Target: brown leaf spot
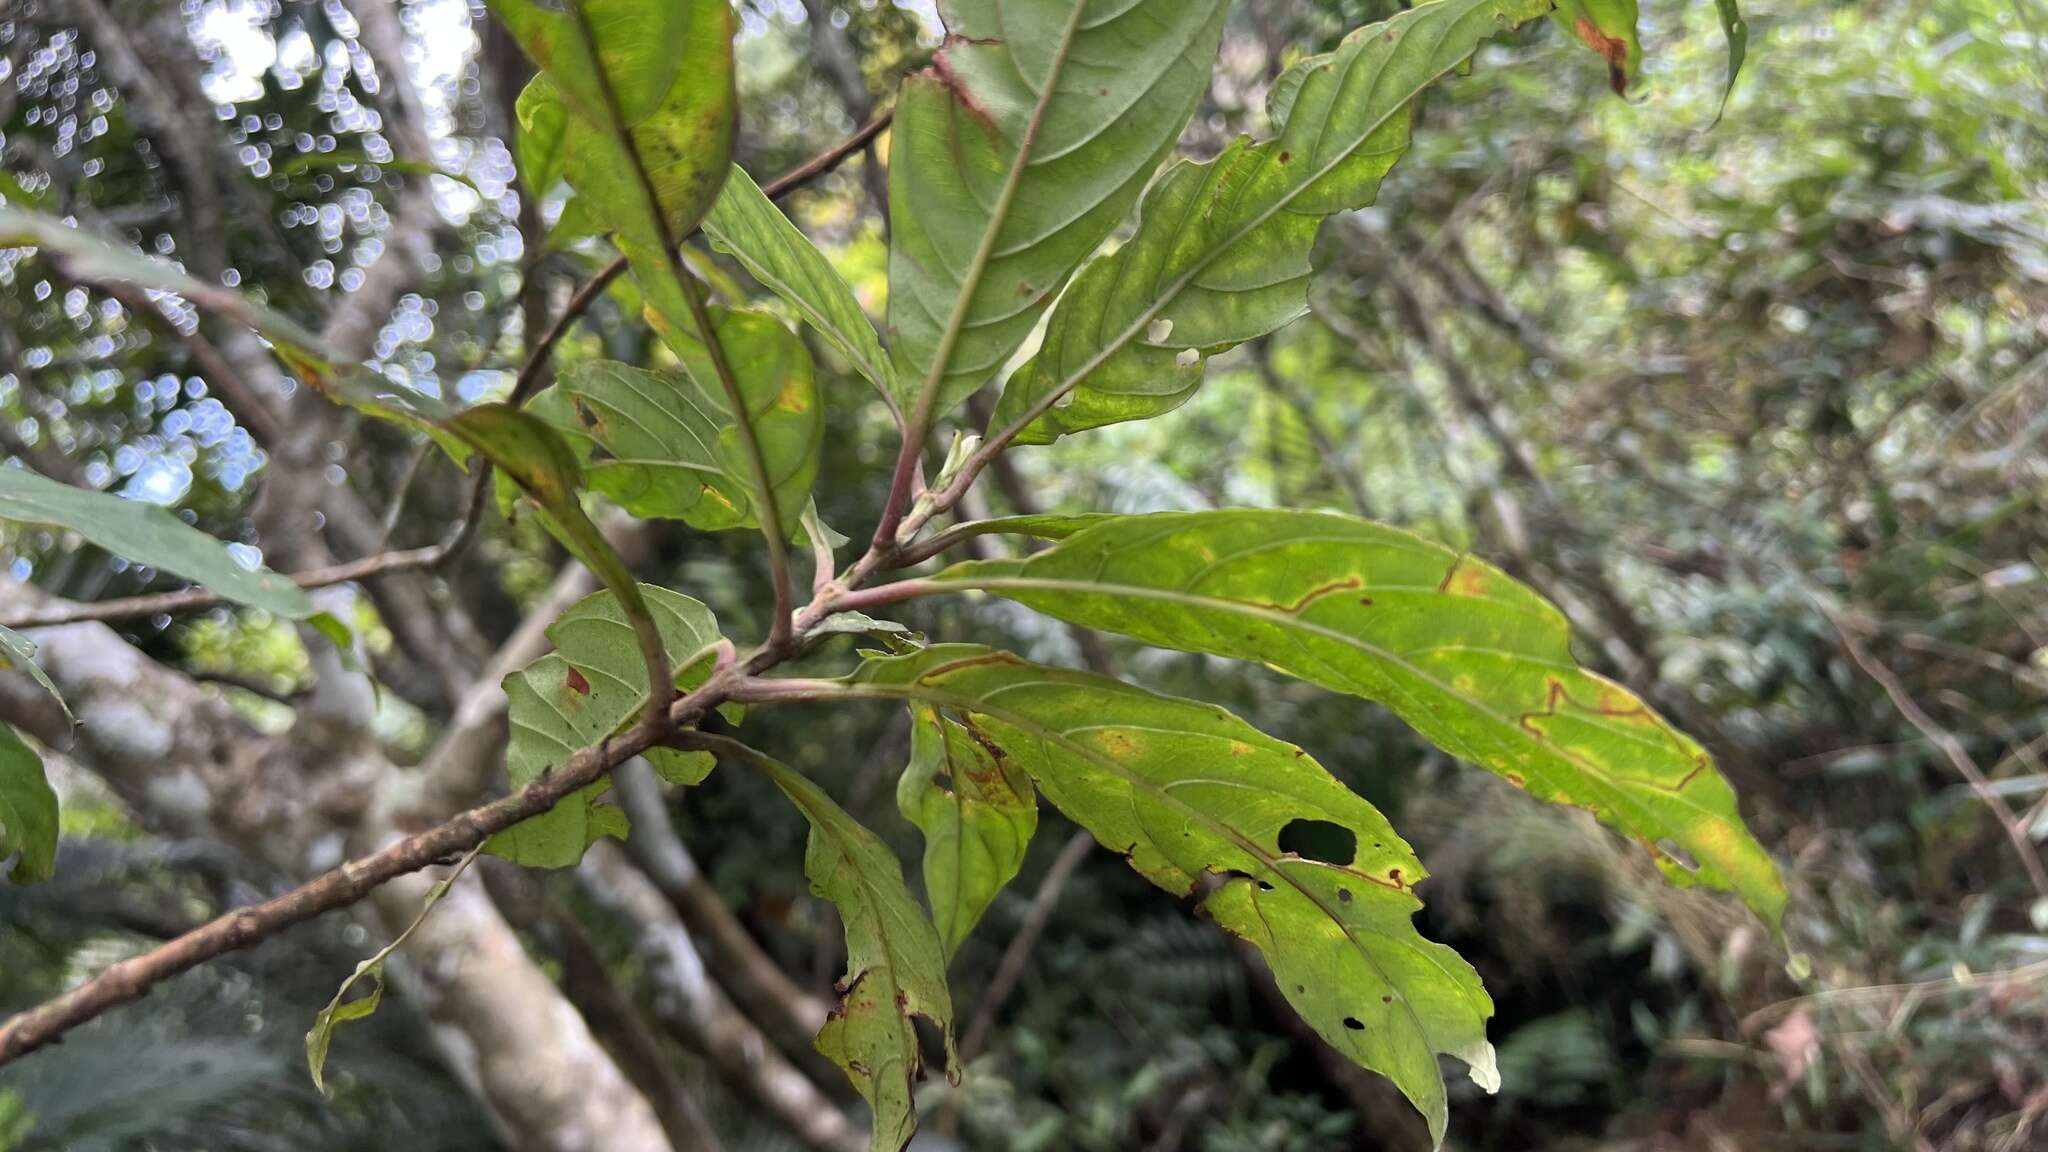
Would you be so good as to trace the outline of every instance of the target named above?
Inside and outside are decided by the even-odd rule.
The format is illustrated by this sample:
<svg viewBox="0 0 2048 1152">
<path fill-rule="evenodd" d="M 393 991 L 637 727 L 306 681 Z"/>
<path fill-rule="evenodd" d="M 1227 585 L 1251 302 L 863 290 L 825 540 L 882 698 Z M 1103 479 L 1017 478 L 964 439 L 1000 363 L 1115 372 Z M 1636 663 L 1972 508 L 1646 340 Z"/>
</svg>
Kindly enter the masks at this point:
<svg viewBox="0 0 2048 1152">
<path fill-rule="evenodd" d="M 811 406 L 810 392 L 803 386 L 804 382 L 798 375 L 790 375 L 777 395 L 775 406 L 782 411 L 801 414 L 808 412 Z"/>
<path fill-rule="evenodd" d="M 1445 575 L 1439 586 L 1439 593 L 1483 599 L 1488 593 L 1490 588 L 1490 574 L 1482 564 L 1467 564 L 1471 557 L 1461 554 Z"/>
<path fill-rule="evenodd" d="M 1310 589 L 1293 602 L 1252 602 L 1257 606 L 1274 610 L 1290 615 L 1297 615 L 1318 600 L 1341 591 L 1361 589 L 1365 584 L 1360 576 L 1355 574 L 1330 581 Z"/>
<path fill-rule="evenodd" d="M 578 695 L 587 696 L 591 694 L 591 686 L 582 672 L 572 664 L 567 670 L 566 679 L 567 686 Z"/>
<path fill-rule="evenodd" d="M 1627 66 L 1628 47 L 1626 41 L 1617 37 L 1610 37 L 1600 29 L 1586 16 L 1580 15 L 1576 22 L 1574 30 L 1580 39 L 1607 61 L 1610 72 L 1610 87 L 1616 95 L 1625 95 L 1628 83 Z"/>
</svg>

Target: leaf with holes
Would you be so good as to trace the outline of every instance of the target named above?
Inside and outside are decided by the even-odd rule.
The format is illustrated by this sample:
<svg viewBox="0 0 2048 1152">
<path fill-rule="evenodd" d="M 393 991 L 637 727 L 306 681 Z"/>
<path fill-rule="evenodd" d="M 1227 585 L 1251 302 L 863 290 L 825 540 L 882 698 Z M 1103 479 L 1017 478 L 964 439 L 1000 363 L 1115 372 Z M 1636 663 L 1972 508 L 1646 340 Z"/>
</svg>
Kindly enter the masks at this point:
<svg viewBox="0 0 2048 1152">
<path fill-rule="evenodd" d="M 560 382 L 535 400 L 533 410 L 566 436 L 582 442 L 590 485 L 638 516 L 681 519 L 704 530 L 754 526 L 749 472 L 739 429 L 700 345 L 695 356 L 684 358 L 684 371 L 649 371 L 607 361 L 578 363 L 565 369 Z M 780 321 L 764 313 L 734 310 L 715 315 L 715 329 L 736 376 L 767 467 L 786 535 L 798 536 L 818 466 L 824 433 L 823 410 L 808 349 Z"/>
<path fill-rule="evenodd" d="M 1786 896 L 1775 865 L 1742 824 L 1733 791 L 1703 749 L 1623 688 L 1576 665 L 1565 616 L 1535 593 L 1484 562 L 1411 534 L 1351 517 L 1307 512 L 1243 510 L 1145 515 L 1098 521 L 1026 560 L 963 563 L 939 574 L 937 582 L 985 590 L 1079 626 L 1116 632 L 1156 645 L 1255 661 L 1310 682 L 1384 703 L 1436 745 L 1552 802 L 1581 807 L 1654 849 L 1669 876 L 1734 891 L 1776 929 Z"/>
<path fill-rule="evenodd" d="M 744 170 L 734 165 L 716 205 L 704 221 L 704 230 L 723 249 L 735 257 L 754 278 L 794 308 L 806 322 L 893 404 L 896 393 L 891 366 L 872 325 L 850 289 L 824 256 L 761 190 Z"/>
<path fill-rule="evenodd" d="M 942 645 L 908 656 L 869 659 L 842 687 L 851 695 L 904 699 L 972 722 L 977 740 L 1033 779 L 1051 802 L 1157 885 L 1178 896 L 1196 895 L 1218 924 L 1261 948 L 1287 998 L 1325 1039 L 1356 1062 L 1389 1077 L 1423 1113 L 1440 1142 L 1447 1117 L 1438 1052 L 1467 1062 L 1473 1079 L 1492 1091 L 1498 1083 L 1484 1025 L 1492 1006 L 1475 973 L 1452 950 L 1421 938 L 1410 919 L 1421 906 L 1411 887 L 1425 875 L 1412 852 L 1373 807 L 1350 792 L 1299 748 L 1267 736 L 1217 706 L 1162 696 L 1093 674 L 1037 666 L 1010 654 L 968 645 Z"/>
<path fill-rule="evenodd" d="M 1068 432 L 1158 415 L 1183 404 L 1200 383 L 1204 358 L 1278 329 L 1304 313 L 1314 240 L 1324 218 L 1373 203 L 1381 180 L 1408 147 L 1414 98 L 1432 83 L 1464 64 L 1486 39 L 1550 10 L 1550 0 L 1435 0 L 1347 36 L 1338 50 L 1291 67 L 1273 87 L 1271 119 L 1282 127 L 1277 138 L 1259 144 L 1240 139 L 1211 162 L 1176 162 L 1145 193 L 1136 234 L 1116 252 L 1090 263 L 1055 307 L 1040 351 L 1007 381 L 990 430 L 1030 421 L 1019 442 L 1047 443 Z"/>
<path fill-rule="evenodd" d="M 592 595 L 574 605 L 547 629 L 556 650 L 505 678 L 510 733 L 505 769 L 516 789 L 563 765 L 576 751 L 595 744 L 631 725 L 648 695 L 646 672 L 631 622 L 609 591 Z M 567 798 L 557 806 L 493 836 L 486 846 L 492 854 L 535 867 L 568 867 L 578 862 L 589 845 L 606 836 L 623 838 L 628 828 L 622 811 L 601 801 L 610 783 L 602 779 Z M 712 671 L 719 634 L 712 612 L 694 599 L 660 587 L 640 586 L 682 691 L 704 684 Z M 646 756 L 670 783 L 700 783 L 712 765 L 710 754 L 657 748 Z"/>
<path fill-rule="evenodd" d="M 920 1075 L 921 1053 L 911 1017 L 922 1016 L 940 1029 L 950 1070 L 955 1061 L 951 1001 L 945 978 L 945 960 L 937 933 L 904 884 L 900 865 L 893 851 L 802 774 L 755 751 L 735 746 L 786 794 L 811 824 L 804 865 L 814 894 L 836 906 L 844 925 L 849 970 L 837 987 L 842 997 L 817 1037 L 816 1048 L 845 1071 L 873 1112 L 870 1145 L 872 1152 L 895 1152 L 907 1144 L 917 1125 L 911 1087 Z"/>
<path fill-rule="evenodd" d="M 1085 4 L 1078 0 L 947 0 L 943 7 L 949 37 L 930 70 L 905 80 L 899 97 L 890 150 L 891 255 L 889 321 L 904 410 L 924 381 L 937 372 L 941 412 L 992 379 L 1021 345 L 1072 272 L 1113 232 L 1178 137 L 1207 85 L 1227 6 L 1226 0 L 1135 0 Z"/>
<path fill-rule="evenodd" d="M 0 723 L 0 862 L 14 858 L 8 875 L 13 882 L 25 884 L 47 879 L 54 873 L 59 827 L 59 800 L 47 781 L 40 756 L 9 726 Z"/>
<path fill-rule="evenodd" d="M 70 531 L 113 554 L 134 563 L 162 569 L 203 586 L 229 600 L 294 620 L 307 618 L 316 612 L 311 599 L 293 581 L 259 566 L 253 568 L 238 560 L 224 543 L 188 525 L 164 507 L 101 492 L 74 488 L 19 468 L 0 468 L 0 520 L 42 525 Z"/>
<path fill-rule="evenodd" d="M 947 959 L 952 957 L 1000 890 L 1018 874 L 1037 825 L 1037 797 L 1027 777 L 1017 769 L 1008 751 L 983 737 L 971 718 L 960 719 L 930 705 L 915 702 L 910 708 L 913 724 L 910 760 L 898 783 L 897 801 L 900 812 L 921 830 L 925 839 L 923 870 L 927 898 Z"/>
</svg>

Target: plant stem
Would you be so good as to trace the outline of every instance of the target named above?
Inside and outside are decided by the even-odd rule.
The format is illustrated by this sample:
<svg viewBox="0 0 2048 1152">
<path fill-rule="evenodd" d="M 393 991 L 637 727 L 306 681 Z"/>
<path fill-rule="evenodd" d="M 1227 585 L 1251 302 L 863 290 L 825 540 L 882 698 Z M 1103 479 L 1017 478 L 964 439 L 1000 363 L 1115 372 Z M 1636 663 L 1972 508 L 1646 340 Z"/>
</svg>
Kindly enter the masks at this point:
<svg viewBox="0 0 2048 1152">
<path fill-rule="evenodd" d="M 748 415 L 743 393 L 707 310 L 701 286 L 673 252 L 670 260 L 679 286 L 703 339 L 746 451 L 756 517 L 768 549 L 774 600 L 773 618 L 767 643 L 771 647 L 784 646 L 791 638 L 791 621 L 795 606 L 788 550 L 778 503 L 763 450 Z"/>
<path fill-rule="evenodd" d="M 1087 5 L 1084 0 L 1074 1 L 1015 155 L 965 275 L 905 428 L 888 497 L 874 537 L 875 546 L 893 548 L 899 537 L 925 439 L 930 430 L 950 360 L 965 329 L 981 281 L 987 269 L 1025 173 L 1052 100 L 1064 64 Z"/>
</svg>

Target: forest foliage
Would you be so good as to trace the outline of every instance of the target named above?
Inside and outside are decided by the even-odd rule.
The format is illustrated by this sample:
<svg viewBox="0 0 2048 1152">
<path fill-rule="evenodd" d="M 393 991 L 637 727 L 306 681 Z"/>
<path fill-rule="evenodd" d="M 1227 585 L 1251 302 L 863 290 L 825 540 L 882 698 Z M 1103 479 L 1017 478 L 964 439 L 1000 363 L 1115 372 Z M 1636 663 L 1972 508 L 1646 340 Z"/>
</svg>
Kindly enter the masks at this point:
<svg viewBox="0 0 2048 1152">
<path fill-rule="evenodd" d="M 2026 964 L 2048 921 L 2032 693 L 2039 693 L 2032 390 L 2041 362 L 2040 78 L 2011 46 L 2037 34 L 1995 5 L 1876 15 L 1793 4 L 1759 41 L 1732 3 L 1655 12 L 1594 0 L 1431 0 L 1397 12 L 1259 4 L 1249 31 L 1221 0 L 954 0 L 940 46 L 813 5 L 808 23 L 877 38 L 840 99 L 850 120 L 894 108 L 868 169 L 791 206 L 746 173 L 783 145 L 745 120 L 763 15 L 745 4 L 503 0 L 489 7 L 535 70 L 501 99 L 497 209 L 529 258 L 595 269 L 591 337 L 542 336 L 549 303 L 466 256 L 415 258 L 467 304 L 462 351 L 507 370 L 439 376 L 435 351 L 291 319 L 313 278 L 252 278 L 175 244 L 140 253 L 107 219 L 120 200 L 15 175 L 0 221 L 14 284 L 59 282 L 89 377 L 44 409 L 21 374 L 0 507 L 33 594 L 8 596 L 7 662 L 37 675 L 43 705 L 10 695 L 0 763 L 0 850 L 17 882 L 65 882 L 52 753 L 86 764 L 135 739 L 77 658 L 40 653 L 38 628 L 125 618 L 152 659 L 250 669 L 296 687 L 233 701 L 258 723 L 314 731 L 344 684 L 369 692 L 353 724 L 440 767 L 470 705 L 426 600 L 334 596 L 356 581 L 469 568 L 547 644 L 502 673 L 504 801 L 426 799 L 402 774 L 379 786 L 396 828 L 239 926 L 224 918 L 131 962 L 217 956 L 464 852 L 589 876 L 619 839 L 641 859 L 624 773 L 644 762 L 749 870 L 800 870 L 841 927 L 834 1006 L 815 1042 L 867 1105 L 870 1147 L 903 1147 L 923 1113 L 992 1141 L 1018 1100 L 987 1096 L 962 990 L 1017 980 L 982 921 L 1014 922 L 1048 827 L 1071 824 L 1236 940 L 1302 1044 L 1388 1078 L 1440 1145 L 1455 1120 L 1440 1054 L 1526 1107 L 1562 1109 L 1621 1080 L 1612 1035 L 1685 1053 L 1688 1015 L 1614 1002 L 1625 1028 L 1535 994 L 1509 949 L 1554 897 L 1512 887 L 1515 859 L 1587 878 L 1676 955 L 1759 1050 L 1757 1087 L 1798 1127 L 1858 1098 L 1883 1136 L 2022 1148 L 2044 1107 L 2025 1022 L 1990 1046 L 1908 1044 L 1929 1070 L 1988 1061 L 1959 1113 L 1925 1106 L 1922 1080 L 1891 1086 L 1814 1015 L 1882 1003 L 1854 987 L 1947 970 L 1941 1003 L 1998 970 L 2000 1003 L 2040 1004 Z M 209 480 L 162 504 L 49 452 L 165 435 L 120 422 L 81 436 L 74 411 L 160 410 L 121 367 L 180 347 L 222 397 Z M 287 542 L 290 469 L 322 488 L 380 490 L 392 512 L 350 562 Z M 1957 778 L 1902 824 L 1852 807 L 1814 826 L 1799 818 L 1809 762 L 1823 772 Z M 1959 922 L 1871 910 L 1852 877 L 1899 864 L 1904 834 L 1930 887 L 1937 841 L 1972 905 Z M 140 991 L 114 969 L 0 1025 L 0 1052 L 19 1057 Z M 1793 156 L 1771 146 L 1842 116 L 1769 91 L 1779 72 L 1917 127 L 1871 127 Z M 246 392 L 259 375 L 320 414 L 230 482 L 221 461 L 276 412 Z M 371 196 L 450 195 L 372 136 L 389 161 L 339 165 Z M 1425 767 L 1440 753 L 1606 826 L 1553 818 Z M 47 565 L 89 547 L 115 559 L 129 595 L 83 595 Z M 823 764 L 850 747 L 901 777 L 888 815 Z M 1304 1147 L 1338 1132 L 1284 1092 L 1251 1107 Z M 1922 698 L 1881 655 L 1894 635 L 1927 686 L 1956 665 L 1992 686 Z M 377 1006 L 336 996 L 305 1039 L 317 1082 L 342 1023 Z M 537 561 L 560 549 L 600 587 L 553 600 Z M 94 316 L 142 325 L 145 308 L 164 336 L 95 351 Z M 1402 1125 L 1328 1062 L 1353 1124 Z M 415 484 L 428 519 L 440 543 L 391 548 Z M 1068 1106 L 1037 1117 L 1077 1144 L 1117 1144 Z M 650 565 L 636 521 L 680 523 L 681 551 Z M 1943 70 L 1885 46 L 1887 20 L 1957 61 Z M 1265 65 L 1247 89 L 1231 46 L 1265 33 Z M 381 930 L 392 943 L 455 913 L 420 911 Z M 1499 1041 L 1496 977 L 1516 989 L 1509 1043 Z M 250 471 L 272 505 L 235 528 Z M 222 381 L 207 374 L 231 340 L 255 350 Z M 714 830 L 723 818 L 782 830 L 751 843 Z M 1034 1045 L 1029 1004 L 1013 1019 L 1012 1062 Z M 167 413 L 211 396 L 169 377 Z M 889 738 L 862 700 L 907 711 Z M 1356 755 L 1425 772 L 1334 770 Z M 1686 155 L 1702 139 L 1728 154 L 1722 171 Z M 903 868 L 903 825 L 921 833 L 920 866 Z M 270 827 L 273 862 L 307 851 Z"/>
</svg>

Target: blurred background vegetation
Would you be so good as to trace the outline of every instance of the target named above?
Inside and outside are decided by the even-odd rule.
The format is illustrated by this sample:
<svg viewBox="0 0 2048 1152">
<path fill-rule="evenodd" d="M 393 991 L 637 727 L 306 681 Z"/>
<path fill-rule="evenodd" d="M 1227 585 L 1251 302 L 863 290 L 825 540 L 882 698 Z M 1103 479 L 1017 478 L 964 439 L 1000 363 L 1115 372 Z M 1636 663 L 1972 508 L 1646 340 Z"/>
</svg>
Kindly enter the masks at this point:
<svg viewBox="0 0 2048 1152">
<path fill-rule="evenodd" d="M 1425 102 L 1415 148 L 1375 206 L 1326 229 L 1311 319 L 1223 360 L 1183 411 L 1021 452 L 985 486 L 990 511 L 1294 505 L 1359 511 L 1486 554 L 1569 608 L 1588 660 L 1643 690 L 1716 753 L 1792 887 L 1787 952 L 1732 901 L 1667 886 L 1642 853 L 1434 753 L 1381 711 L 1225 662 L 1138 648 L 988 604 L 919 604 L 903 620 L 1217 701 L 1305 748 L 1390 814 L 1430 866 L 1423 930 L 1469 957 L 1495 997 L 1503 1092 L 1454 1096 L 1451 1146 L 1475 1150 L 2048 1149 L 2048 387 L 2048 6 L 2037 0 L 1745 0 L 1750 60 L 1721 118 L 1726 48 L 1712 3 L 1648 2 L 1642 83 L 1617 99 L 1599 62 L 1550 25 L 1499 45 Z M 198 222 L 152 123 L 72 0 L 19 0 L 0 8 L 0 194 L 177 256 L 180 229 L 221 229 L 235 278 L 295 315 L 318 316 L 373 258 L 394 191 L 428 180 L 441 212 L 437 265 L 376 340 L 387 371 L 471 399 L 503 390 L 538 317 L 610 255 L 593 240 L 548 245 L 507 151 L 505 59 L 465 0 L 416 0 L 401 9 L 439 171 L 393 166 L 374 71 L 339 0 L 93 0 L 146 44 L 161 79 L 217 107 L 218 219 Z M 989 1149 L 1412 1150 L 1420 1130 L 1396 1095 L 1332 1057 L 1290 1015 L 1247 954 L 1047 815 L 1029 864 L 953 965 L 963 1025 L 991 1004 L 962 1085 L 927 1084 L 926 1142 Z M 365 947 L 361 929 L 336 918 L 194 973 L 0 1074 L 0 1149 L 494 1149 L 518 1144 L 490 1127 L 399 992 L 336 1042 L 331 1103 L 306 1081 L 299 1037 Z M 266 453 L 214 395 L 175 332 L 21 254 L 0 255 L 0 453 L 54 477 L 172 505 L 209 532 L 252 544 Z M 275 889 L 277 877 L 219 845 L 161 836 L 73 771 L 57 880 L 0 891 L 0 1014 L 216 911 Z M 878 0 L 744 0 L 742 163 L 765 180 L 846 135 L 935 47 L 930 7 Z M 729 907 L 803 989 L 823 995 L 841 966 L 836 926 L 801 878 L 802 821 L 754 778 L 726 772 L 670 803 L 683 840 Z M 1263 125 L 1263 93 L 1285 64 L 1400 6 L 1387 0 L 1243 0 L 1185 149 L 1201 155 Z M 288 727 L 312 670 L 294 632 L 257 613 L 134 622 L 129 638 L 274 730 Z M 903 716 L 884 708 L 783 713 L 759 738 L 910 853 L 916 841 L 890 800 L 908 740 Z M 561 978 L 594 955 L 630 1004 L 655 997 L 631 931 L 565 873 L 519 882 L 529 946 Z M 497 524 L 435 590 L 495 640 L 542 591 L 562 558 L 532 524 Z M 856 160 L 785 204 L 881 315 L 887 242 L 872 160 Z M 848 373 L 835 380 L 820 512 L 851 533 L 873 521 L 894 430 L 870 392 Z M 739 636 L 764 632 L 752 541 L 668 530 L 652 537 L 642 574 L 705 599 Z M 51 534 L 0 526 L 11 575 L 75 600 L 131 594 L 163 579 Z M 365 598 L 360 617 L 386 684 L 378 734 L 398 758 L 420 756 L 450 705 Z M 802 1148 L 797 1136 L 729 1091 L 713 1060 L 664 1033 L 653 1038 L 730 1149 Z M 351 425 L 329 480 L 390 508 L 415 450 L 388 429 Z M 394 543 L 430 543 L 460 516 L 465 484 L 429 463 L 395 521 Z M 652 355 L 625 282 L 569 341 L 563 358 Z M 1000 1004 L 987 993 L 1019 933 L 1036 934 Z"/>
</svg>

